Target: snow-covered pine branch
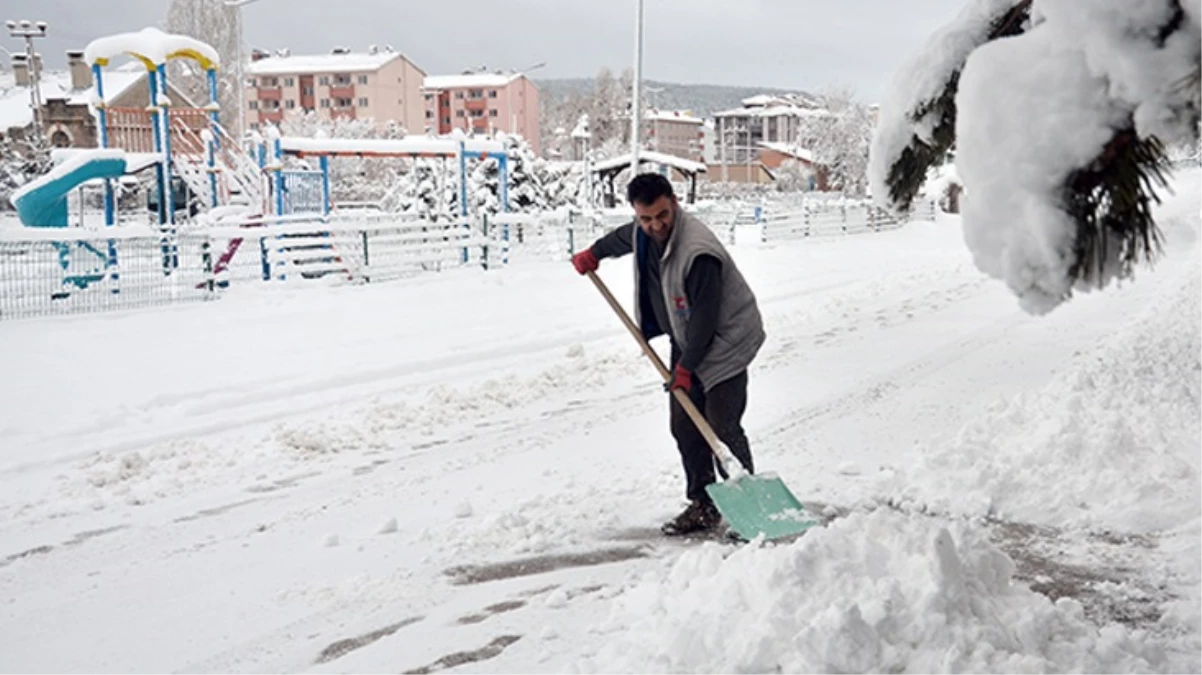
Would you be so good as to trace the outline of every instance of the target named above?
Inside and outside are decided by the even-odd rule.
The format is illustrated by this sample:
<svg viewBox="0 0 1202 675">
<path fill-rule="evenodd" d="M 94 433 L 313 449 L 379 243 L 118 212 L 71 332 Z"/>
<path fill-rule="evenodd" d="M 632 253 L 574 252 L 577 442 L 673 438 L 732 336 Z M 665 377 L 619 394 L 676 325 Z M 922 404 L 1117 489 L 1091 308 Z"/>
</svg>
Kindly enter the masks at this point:
<svg viewBox="0 0 1202 675">
<path fill-rule="evenodd" d="M 929 69 L 954 74 L 934 108 L 902 107 L 907 100 L 896 93 L 920 78 L 913 69 L 924 64 L 919 58 L 896 76 L 895 93 L 882 110 L 882 124 L 874 143 L 870 172 L 876 200 L 886 207 L 904 209 L 931 162 L 946 148 L 956 145 L 956 165 L 964 187 L 963 224 L 966 242 L 979 269 L 1006 282 L 1027 312 L 1045 313 L 1071 297 L 1072 292 L 1101 288 L 1113 280 L 1132 276 L 1136 262 L 1153 259 L 1160 248 L 1153 207 L 1171 169 L 1164 147 L 1198 142 L 1200 108 L 1199 63 L 1202 58 L 1202 31 L 1198 4 L 1169 0 L 1111 3 L 1083 3 L 1060 0 L 1032 0 L 1025 32 L 1005 39 L 971 44 L 983 17 L 1004 3 L 982 0 L 936 36 L 922 53 L 954 55 Z"/>
<path fill-rule="evenodd" d="M 941 163 L 955 141 L 956 106 L 955 99 L 961 70 L 972 51 L 988 41 L 1021 33 L 1029 18 L 1031 0 L 972 0 L 953 21 L 931 36 L 923 47 L 910 57 L 895 75 L 881 108 L 877 127 L 872 139 L 869 166 L 870 191 L 881 206 L 896 212 L 906 212 L 925 180 L 927 169 Z"/>
</svg>

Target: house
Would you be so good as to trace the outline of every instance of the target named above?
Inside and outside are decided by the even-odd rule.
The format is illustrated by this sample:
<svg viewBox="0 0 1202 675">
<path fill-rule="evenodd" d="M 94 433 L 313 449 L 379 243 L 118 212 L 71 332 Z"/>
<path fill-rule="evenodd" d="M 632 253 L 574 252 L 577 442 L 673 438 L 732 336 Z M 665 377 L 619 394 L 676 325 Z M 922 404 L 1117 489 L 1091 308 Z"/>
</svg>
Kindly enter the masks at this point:
<svg viewBox="0 0 1202 675">
<path fill-rule="evenodd" d="M 288 115 L 312 112 L 324 119 L 370 119 L 381 125 L 391 122 L 411 131 L 420 131 L 425 123 L 425 108 L 421 92 L 426 73 L 403 54 L 388 46 L 372 46 L 365 52 L 354 52 L 338 46 L 328 54 L 293 55 L 286 49 L 272 55 L 256 50 L 248 67 L 245 95 L 247 122 L 250 129 L 259 129 L 268 123 L 277 125 Z"/>
<path fill-rule="evenodd" d="M 83 51 L 67 51 L 68 71 L 40 71 L 41 122 L 45 136 L 52 147 L 97 147 L 99 143 L 95 104 L 97 99 L 91 70 L 83 60 Z M 32 71 L 24 55 L 13 55 L 11 73 L 0 73 L 0 138 L 16 139 L 25 138 L 31 133 L 34 118 L 32 100 Z M 104 71 L 105 105 L 109 108 L 144 109 L 149 100 L 149 85 L 144 67 L 136 62 L 122 67 Z M 173 105 L 183 107 L 194 105 L 178 90 L 169 84 L 168 95 Z"/>
<path fill-rule="evenodd" d="M 528 141 L 536 155 L 541 154 L 541 142 L 539 126 L 540 107 L 538 89 L 524 74 L 513 72 L 469 72 L 458 75 L 430 76 L 425 78 L 424 86 L 426 130 L 439 135 L 449 134 L 453 129 L 461 129 L 466 132 L 490 135 L 499 132 L 519 135 Z"/>
</svg>

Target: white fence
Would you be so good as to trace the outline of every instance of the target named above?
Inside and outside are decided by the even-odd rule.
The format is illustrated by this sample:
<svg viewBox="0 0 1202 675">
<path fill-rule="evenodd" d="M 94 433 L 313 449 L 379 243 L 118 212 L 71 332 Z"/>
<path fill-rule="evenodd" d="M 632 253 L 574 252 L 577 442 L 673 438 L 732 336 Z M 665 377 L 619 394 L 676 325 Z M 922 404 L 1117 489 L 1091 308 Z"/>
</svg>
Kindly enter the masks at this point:
<svg viewBox="0 0 1202 675">
<path fill-rule="evenodd" d="M 256 283 L 369 283 L 393 280 L 422 273 L 472 266 L 488 269 L 534 261 L 564 261 L 612 228 L 631 221 L 630 211 L 620 209 L 586 214 L 561 211 L 534 215 L 504 214 L 483 217 L 469 224 L 408 219 L 397 214 L 360 212 L 323 219 L 315 216 L 285 216 L 169 233 L 145 227 L 43 229 L 15 228 L 0 230 L 0 319 L 132 308 L 218 298 L 228 287 Z M 696 211 L 727 243 L 736 243 L 735 233 L 759 230 L 759 241 L 768 242 L 878 231 L 899 227 L 899 223 L 864 203 L 816 201 L 797 211 L 775 211 L 769 207 L 730 203 L 700 204 Z"/>
</svg>

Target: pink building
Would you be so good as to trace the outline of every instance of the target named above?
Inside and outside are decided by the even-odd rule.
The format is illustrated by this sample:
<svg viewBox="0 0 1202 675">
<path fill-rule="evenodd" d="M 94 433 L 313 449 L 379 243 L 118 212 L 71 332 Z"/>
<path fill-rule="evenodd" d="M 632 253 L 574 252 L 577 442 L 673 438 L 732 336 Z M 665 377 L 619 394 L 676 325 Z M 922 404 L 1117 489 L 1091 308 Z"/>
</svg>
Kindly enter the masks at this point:
<svg viewBox="0 0 1202 675">
<path fill-rule="evenodd" d="M 257 129 L 267 122 L 277 124 L 287 115 L 312 111 L 324 118 L 371 119 L 381 124 L 393 120 L 412 133 L 420 133 L 425 127 L 424 106 L 421 89 L 426 74 L 405 56 L 388 48 L 372 50 L 366 53 L 355 53 L 340 48 L 327 55 L 296 55 L 257 56 L 248 68 L 246 87 L 247 122 L 251 129 Z"/>
<path fill-rule="evenodd" d="M 524 74 L 471 73 L 460 75 L 426 77 L 424 83 L 426 126 L 436 134 L 443 135 L 456 129 L 485 134 L 497 132 L 516 133 L 527 139 L 536 154 L 541 153 L 539 130 L 539 101 L 537 89 Z"/>
</svg>

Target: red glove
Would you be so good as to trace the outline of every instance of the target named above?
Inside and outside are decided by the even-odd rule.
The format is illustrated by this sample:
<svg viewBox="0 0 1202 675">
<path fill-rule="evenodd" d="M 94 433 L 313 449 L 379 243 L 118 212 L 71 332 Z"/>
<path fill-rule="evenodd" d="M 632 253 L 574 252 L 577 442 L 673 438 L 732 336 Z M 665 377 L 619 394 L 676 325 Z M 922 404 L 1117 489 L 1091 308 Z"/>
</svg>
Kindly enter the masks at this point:
<svg viewBox="0 0 1202 675">
<path fill-rule="evenodd" d="M 692 375 L 690 371 L 677 364 L 674 370 L 672 378 L 665 386 L 665 390 L 670 392 L 676 389 L 682 389 L 687 393 L 691 391 L 692 385 Z"/>
<path fill-rule="evenodd" d="M 593 272 L 597 270 L 599 266 L 599 261 L 589 247 L 572 256 L 572 263 L 579 274 L 583 275 L 589 272 Z"/>
</svg>

